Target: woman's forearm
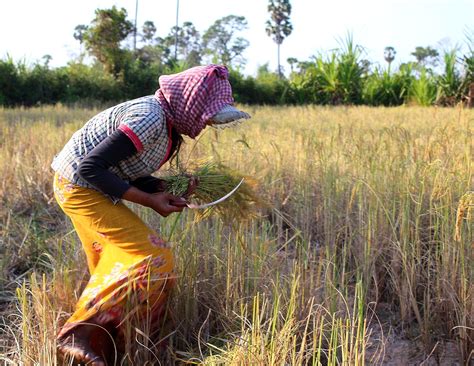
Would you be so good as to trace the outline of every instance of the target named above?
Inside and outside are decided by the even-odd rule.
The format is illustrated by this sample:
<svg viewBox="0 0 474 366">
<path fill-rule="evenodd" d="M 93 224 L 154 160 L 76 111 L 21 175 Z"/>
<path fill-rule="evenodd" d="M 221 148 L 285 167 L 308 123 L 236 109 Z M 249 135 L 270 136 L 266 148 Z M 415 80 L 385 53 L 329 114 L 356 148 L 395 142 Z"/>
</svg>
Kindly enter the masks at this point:
<svg viewBox="0 0 474 366">
<path fill-rule="evenodd" d="M 138 189 L 138 188 L 132 186 L 123 194 L 122 199 L 123 199 L 151 208 L 157 212 L 161 215 L 165 217 L 174 212 L 180 212 L 187 206 L 186 201 L 183 197 L 176 196 L 166 192 L 162 192 L 153 194 L 147 193 Z"/>
<path fill-rule="evenodd" d="M 165 180 L 161 179 L 151 176 L 146 176 L 137 179 L 130 182 L 130 186 L 131 185 L 145 192 L 150 193 L 165 192 L 167 189 L 167 183 Z"/>
<path fill-rule="evenodd" d="M 133 186 L 130 186 L 123 194 L 121 198 L 125 200 L 139 204 L 146 207 L 152 207 L 153 198 L 151 194 L 141 190 Z"/>
</svg>

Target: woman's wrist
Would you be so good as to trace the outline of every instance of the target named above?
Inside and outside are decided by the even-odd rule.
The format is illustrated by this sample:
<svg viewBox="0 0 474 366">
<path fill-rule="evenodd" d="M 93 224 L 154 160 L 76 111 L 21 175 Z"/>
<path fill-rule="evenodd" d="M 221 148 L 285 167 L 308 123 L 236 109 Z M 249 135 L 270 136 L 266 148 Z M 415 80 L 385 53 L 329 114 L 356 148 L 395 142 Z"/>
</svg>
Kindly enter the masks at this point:
<svg viewBox="0 0 474 366">
<path fill-rule="evenodd" d="M 122 199 L 136 203 L 146 207 L 151 207 L 152 205 L 152 194 L 142 191 L 136 187 L 130 186 L 130 188 L 122 195 Z"/>
</svg>

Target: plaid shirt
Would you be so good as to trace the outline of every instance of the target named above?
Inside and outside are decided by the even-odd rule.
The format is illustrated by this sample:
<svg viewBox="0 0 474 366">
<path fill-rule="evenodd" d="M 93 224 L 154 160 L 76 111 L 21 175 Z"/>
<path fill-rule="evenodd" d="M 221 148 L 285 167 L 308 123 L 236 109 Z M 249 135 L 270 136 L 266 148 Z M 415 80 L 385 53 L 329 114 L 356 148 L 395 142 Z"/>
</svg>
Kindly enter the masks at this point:
<svg viewBox="0 0 474 366">
<path fill-rule="evenodd" d="M 108 169 L 125 181 L 131 181 L 151 174 L 159 169 L 169 156 L 171 148 L 171 128 L 167 126 L 164 113 L 157 99 L 153 96 L 147 96 L 122 103 L 106 110 L 93 117 L 79 130 L 75 132 L 63 149 L 54 159 L 51 166 L 55 171 L 76 185 L 89 188 L 94 188 L 78 176 L 77 171 L 79 164 L 90 151 L 111 134 L 118 129 L 125 133 L 131 140 L 137 149 L 137 153 L 121 162 L 116 166 Z"/>
</svg>

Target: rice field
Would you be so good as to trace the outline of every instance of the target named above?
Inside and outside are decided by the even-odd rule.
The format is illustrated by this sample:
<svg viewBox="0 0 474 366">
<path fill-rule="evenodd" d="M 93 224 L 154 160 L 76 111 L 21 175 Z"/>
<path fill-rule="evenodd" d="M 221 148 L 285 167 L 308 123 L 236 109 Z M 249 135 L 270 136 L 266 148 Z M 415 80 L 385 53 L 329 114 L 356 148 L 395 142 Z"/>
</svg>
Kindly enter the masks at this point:
<svg viewBox="0 0 474 366">
<path fill-rule="evenodd" d="M 196 141 L 187 140 L 179 160 L 183 163 L 210 158 L 257 180 L 257 192 L 266 203 L 255 216 L 245 221 L 225 222 L 214 216 L 198 222 L 190 211 L 161 218 L 149 210 L 134 206 L 141 216 L 171 242 L 176 258 L 177 286 L 169 302 L 167 316 L 159 335 L 148 334 L 146 325 L 131 323 L 126 333 L 124 349 L 114 355 L 117 365 L 468 365 L 474 363 L 474 180 L 474 110 L 459 108 L 413 107 L 381 108 L 357 107 L 249 107 L 244 107 L 254 118 L 232 130 L 217 131 L 209 129 Z M 89 276 L 78 237 L 52 197 L 52 173 L 49 163 L 74 131 L 99 110 L 55 106 L 26 109 L 0 109 L 0 365 L 73 365 L 71 360 L 57 357 L 55 335 L 72 310 Z"/>
</svg>

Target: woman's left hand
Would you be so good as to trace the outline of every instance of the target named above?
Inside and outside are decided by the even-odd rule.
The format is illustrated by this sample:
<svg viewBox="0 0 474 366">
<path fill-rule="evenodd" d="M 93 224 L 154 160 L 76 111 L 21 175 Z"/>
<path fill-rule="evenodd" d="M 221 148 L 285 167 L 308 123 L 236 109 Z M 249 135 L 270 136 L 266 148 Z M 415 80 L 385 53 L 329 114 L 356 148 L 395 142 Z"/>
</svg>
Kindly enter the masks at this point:
<svg viewBox="0 0 474 366">
<path fill-rule="evenodd" d="M 188 186 L 186 191 L 183 195 L 182 197 L 183 197 L 186 199 L 194 193 L 199 183 L 199 178 L 196 176 L 192 176 L 192 174 L 189 178 Z"/>
</svg>

